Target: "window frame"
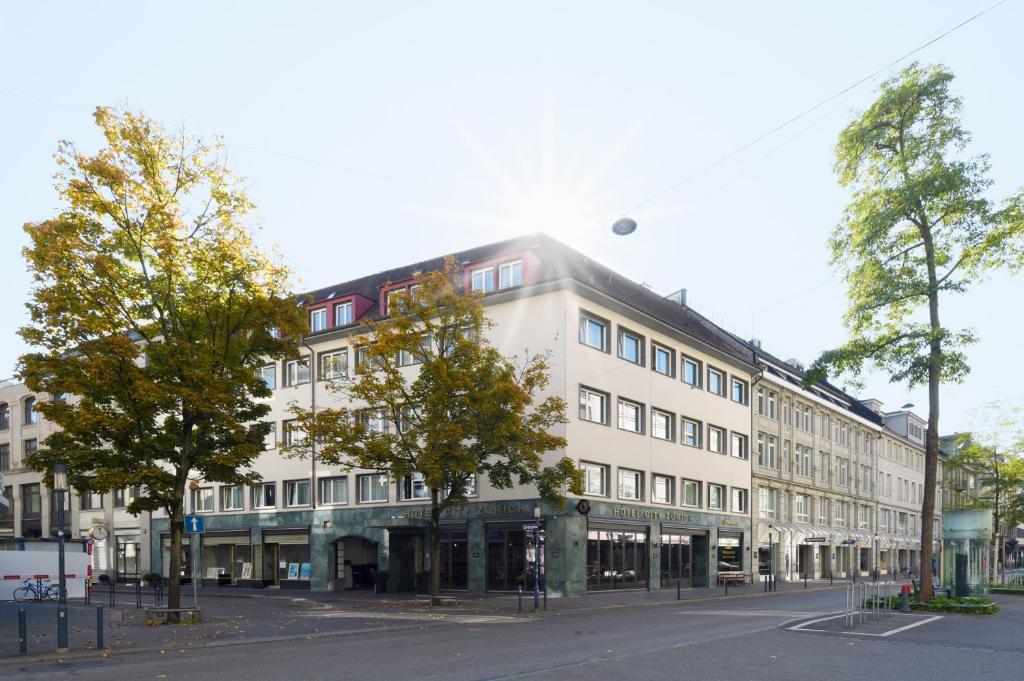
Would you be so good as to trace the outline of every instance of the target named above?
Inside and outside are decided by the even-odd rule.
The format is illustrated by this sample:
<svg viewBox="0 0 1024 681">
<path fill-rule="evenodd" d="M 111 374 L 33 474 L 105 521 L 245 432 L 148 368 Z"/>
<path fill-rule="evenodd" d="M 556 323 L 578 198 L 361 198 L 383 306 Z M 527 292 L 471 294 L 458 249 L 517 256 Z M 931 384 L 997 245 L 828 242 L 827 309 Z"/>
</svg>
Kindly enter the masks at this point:
<svg viewBox="0 0 1024 681">
<path fill-rule="evenodd" d="M 300 479 L 291 479 L 283 481 L 284 500 L 284 508 L 307 508 L 312 506 L 312 486 L 309 478 L 302 478 Z M 297 489 L 303 483 L 305 482 L 307 499 L 306 503 L 292 503 L 291 499 L 293 489 Z"/>
<path fill-rule="evenodd" d="M 275 390 L 277 387 L 277 368 L 276 363 L 268 363 L 256 370 L 257 378 L 263 381 L 269 390 Z M 270 381 L 267 380 L 267 373 L 269 369 L 270 375 Z"/>
<path fill-rule="evenodd" d="M 702 494 L 704 486 L 701 481 L 685 478 L 680 478 L 680 489 L 679 500 L 680 506 L 691 508 L 702 508 Z M 694 493 L 694 503 L 688 503 L 688 490 L 692 489 Z"/>
<path fill-rule="evenodd" d="M 726 372 L 708 364 L 706 371 L 707 375 L 707 392 L 725 398 L 727 397 L 727 388 L 726 384 L 728 380 Z M 719 391 L 715 391 L 712 386 L 712 375 L 718 376 L 719 381 Z"/>
<path fill-rule="evenodd" d="M 704 425 L 701 421 L 684 416 L 681 416 L 682 425 L 680 433 L 681 439 L 681 444 L 698 449 L 703 449 L 704 435 L 703 431 Z M 692 443 L 687 442 L 687 424 L 694 426 L 694 432 L 696 435 L 696 441 Z"/>
<path fill-rule="evenodd" d="M 618 358 L 641 367 L 645 366 L 645 337 L 641 334 L 621 325 L 617 325 L 617 330 L 616 355 Z M 634 360 L 624 355 L 624 338 L 630 338 L 636 342 L 636 356 Z"/>
<path fill-rule="evenodd" d="M 283 361 L 283 381 L 285 387 L 293 387 L 306 384 L 310 382 L 309 358 L 292 359 Z M 305 380 L 300 378 L 301 373 L 300 369 L 303 364 L 305 365 Z M 291 366 L 295 366 L 294 379 L 291 370 Z"/>
<path fill-rule="evenodd" d="M 616 496 L 619 500 L 630 501 L 644 501 L 644 491 L 643 486 L 644 480 L 644 476 L 643 472 L 638 470 L 624 467 L 618 467 L 617 471 L 616 486 Z M 623 484 L 624 476 L 628 477 L 632 477 L 635 484 L 635 496 L 623 495 Z"/>
<path fill-rule="evenodd" d="M 346 347 L 322 351 L 317 354 L 317 376 L 319 381 L 346 380 L 349 376 L 348 348 Z M 343 358 L 343 370 L 335 376 L 333 373 L 329 375 L 325 368 L 325 360 L 331 357 L 339 357 Z"/>
<path fill-rule="evenodd" d="M 610 425 L 610 394 L 605 392 L 601 391 L 581 385 L 579 389 L 579 419 L 582 421 L 608 426 Z M 602 401 L 600 420 L 595 420 L 584 416 L 584 410 L 585 406 L 584 397 L 584 393 L 600 397 Z M 585 405 L 589 408 L 589 402 Z"/>
<path fill-rule="evenodd" d="M 727 492 L 727 486 L 716 483 L 708 483 L 707 510 L 725 511 Z M 713 497 L 712 490 L 717 489 L 719 493 L 719 502 L 716 506 L 713 502 Z"/>
<path fill-rule="evenodd" d="M 345 301 L 334 304 L 333 315 L 334 327 L 339 328 L 351 325 L 354 321 L 354 308 L 353 301 Z M 347 310 L 347 317 L 348 321 L 339 318 L 340 314 L 343 310 Z"/>
<path fill-rule="evenodd" d="M 341 506 L 349 504 L 348 475 L 339 475 L 337 476 L 326 476 L 318 478 L 318 500 L 320 505 L 325 506 Z M 324 493 L 326 487 L 326 483 L 333 483 L 339 480 L 344 481 L 344 486 L 345 490 L 344 497 L 344 501 L 326 500 Z"/>
<path fill-rule="evenodd" d="M 222 485 L 220 488 L 220 507 L 222 512 L 235 511 L 245 511 L 245 494 L 243 485 Z M 229 496 L 235 490 L 240 490 L 241 503 L 237 506 L 228 505 L 227 501 Z"/>
<path fill-rule="evenodd" d="M 495 273 L 495 269 L 494 265 L 488 265 L 471 269 L 469 278 L 471 291 L 485 294 L 490 293 L 496 290 Z M 476 279 L 478 274 L 486 278 L 483 288 L 477 288 L 476 283 Z M 486 288 L 487 280 L 489 280 L 490 288 Z"/>
<path fill-rule="evenodd" d="M 324 306 L 309 310 L 310 327 L 310 333 L 313 334 L 322 332 L 328 330 L 328 316 L 326 306 Z M 320 328 L 317 328 L 316 320 L 319 318 L 322 319 L 322 324 Z"/>
<path fill-rule="evenodd" d="M 674 505 L 675 501 L 675 477 L 667 475 L 659 474 L 654 473 L 651 477 L 651 502 L 654 503 L 668 505 Z M 667 492 L 665 498 L 659 498 L 658 492 L 660 483 L 665 483 L 664 486 Z"/>
<path fill-rule="evenodd" d="M 675 442 L 675 437 L 676 417 L 674 413 L 659 408 L 651 407 L 650 432 L 651 436 L 657 439 L 669 442 Z M 667 421 L 667 429 L 665 437 L 661 437 L 656 434 L 658 430 L 656 426 L 659 416 Z"/>
<path fill-rule="evenodd" d="M 749 459 L 749 439 L 747 435 L 738 432 L 732 431 L 729 437 L 729 453 L 732 457 L 745 460 Z M 737 442 L 740 442 L 740 453 L 737 453 Z"/>
<path fill-rule="evenodd" d="M 202 486 L 192 490 L 190 495 L 193 514 L 215 512 L 216 508 L 216 498 L 213 486 Z M 197 502 L 209 499 L 209 508 L 204 504 L 201 508 Z"/>
<path fill-rule="evenodd" d="M 610 471 L 608 465 L 594 462 L 581 460 L 577 466 L 583 475 L 584 481 L 584 494 L 588 496 L 593 496 L 605 498 L 610 498 Z M 599 492 L 592 491 L 590 486 L 591 478 L 588 471 L 600 469 L 601 491 Z"/>
<path fill-rule="evenodd" d="M 707 447 L 708 451 L 719 454 L 727 455 L 728 440 L 726 429 L 709 423 L 707 426 Z M 712 436 L 712 431 L 719 433 L 719 448 L 717 449 L 712 448 L 713 437 Z"/>
<path fill-rule="evenodd" d="M 610 334 L 611 324 L 609 320 L 584 310 L 580 310 L 579 321 L 579 343 L 584 346 L 610 354 Z M 589 340 L 590 336 L 589 331 L 589 322 L 601 327 L 601 346 L 594 345 Z"/>
<path fill-rule="evenodd" d="M 389 492 L 390 485 L 387 473 L 367 473 L 356 475 L 357 484 L 356 503 L 361 505 L 378 504 L 385 504 L 389 502 L 390 495 Z M 363 499 L 362 480 L 367 479 L 378 478 L 382 476 L 385 482 L 383 486 L 385 494 L 383 499 Z"/>
<path fill-rule="evenodd" d="M 617 429 L 641 435 L 645 434 L 645 425 L 644 421 L 645 409 L 644 404 L 619 396 L 616 401 L 616 423 Z M 634 411 L 636 423 L 636 428 L 631 428 L 623 426 L 623 407 L 630 408 Z"/>
<path fill-rule="evenodd" d="M 749 382 L 732 375 L 729 380 L 730 385 L 729 394 L 730 400 L 735 403 L 746 406 L 749 406 Z M 739 387 L 741 394 L 741 399 L 737 400 L 736 397 L 736 388 Z"/>
<path fill-rule="evenodd" d="M 749 490 L 737 487 L 731 487 L 729 491 L 729 512 L 743 514 L 749 513 Z M 737 497 L 737 493 L 739 493 L 741 502 L 739 509 L 736 503 Z"/>
<path fill-rule="evenodd" d="M 524 271 L 524 264 L 522 258 L 504 262 L 498 266 L 497 283 L 497 290 L 505 290 L 522 286 Z M 504 285 L 504 274 L 507 268 L 510 273 L 509 279 L 510 283 Z M 515 266 L 518 265 L 519 273 L 519 280 L 515 281 Z"/>
<path fill-rule="evenodd" d="M 703 362 L 697 359 L 681 353 L 680 372 L 680 380 L 684 383 L 698 389 L 703 387 L 703 375 L 704 367 Z M 693 373 L 694 381 L 692 382 L 687 380 L 688 373 L 687 366 L 692 366 L 694 370 Z"/>
<path fill-rule="evenodd" d="M 269 510 L 277 508 L 277 481 L 263 481 L 250 486 L 250 498 L 252 510 Z M 267 489 L 271 490 L 272 503 L 268 504 L 266 502 L 267 495 L 265 493 Z M 261 503 L 256 503 L 258 499 Z"/>
<path fill-rule="evenodd" d="M 674 379 L 676 374 L 676 354 L 674 350 L 664 345 L 652 340 L 651 343 L 651 370 L 668 377 Z M 658 367 L 658 357 L 660 353 L 667 357 L 668 361 L 667 371 L 661 371 Z"/>
</svg>

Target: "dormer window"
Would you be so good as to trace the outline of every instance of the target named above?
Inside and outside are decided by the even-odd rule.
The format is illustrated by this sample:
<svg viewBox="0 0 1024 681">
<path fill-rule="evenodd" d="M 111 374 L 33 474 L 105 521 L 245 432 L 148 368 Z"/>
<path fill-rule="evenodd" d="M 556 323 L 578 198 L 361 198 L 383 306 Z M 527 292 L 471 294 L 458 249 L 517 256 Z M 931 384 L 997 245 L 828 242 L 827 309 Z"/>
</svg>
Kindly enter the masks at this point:
<svg viewBox="0 0 1024 681">
<path fill-rule="evenodd" d="M 523 265 L 521 260 L 517 260 L 510 262 L 501 264 L 499 268 L 499 288 L 502 289 L 517 287 L 522 284 Z"/>
<path fill-rule="evenodd" d="M 335 327 L 343 327 L 353 323 L 353 307 L 352 302 L 346 302 L 335 305 L 334 311 L 335 323 Z"/>
<path fill-rule="evenodd" d="M 471 275 L 471 286 L 473 291 L 488 293 L 494 290 L 494 267 L 486 267 L 472 270 Z"/>
<path fill-rule="evenodd" d="M 316 333 L 326 330 L 327 326 L 327 311 L 324 307 L 319 309 L 312 310 L 310 314 L 310 323 L 311 333 Z"/>
</svg>

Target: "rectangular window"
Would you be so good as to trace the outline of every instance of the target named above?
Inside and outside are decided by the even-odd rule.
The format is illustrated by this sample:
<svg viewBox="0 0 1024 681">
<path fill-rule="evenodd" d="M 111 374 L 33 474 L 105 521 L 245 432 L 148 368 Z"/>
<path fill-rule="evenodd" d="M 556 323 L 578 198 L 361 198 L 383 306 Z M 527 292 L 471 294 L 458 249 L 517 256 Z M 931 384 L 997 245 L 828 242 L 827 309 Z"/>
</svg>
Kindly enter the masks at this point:
<svg viewBox="0 0 1024 681">
<path fill-rule="evenodd" d="M 657 372 L 670 377 L 675 377 L 675 364 L 674 362 L 675 354 L 672 350 L 652 342 L 652 369 Z"/>
<path fill-rule="evenodd" d="M 257 484 L 252 487 L 252 509 L 267 509 L 276 507 L 276 482 L 266 482 Z"/>
<path fill-rule="evenodd" d="M 303 480 L 294 480 L 285 482 L 285 492 L 286 498 L 285 503 L 287 507 L 293 507 L 306 506 L 310 505 L 311 496 L 310 493 L 310 482 L 307 478 Z"/>
<path fill-rule="evenodd" d="M 10 426 L 10 406 L 6 403 L 0 403 L 0 430 L 7 430 Z"/>
<path fill-rule="evenodd" d="M 624 329 L 620 326 L 618 330 L 617 353 L 618 357 L 632 363 L 642 365 L 644 356 L 644 341 L 643 337 L 628 330 Z"/>
<path fill-rule="evenodd" d="M 794 498 L 794 517 L 797 522 L 809 522 L 811 500 L 808 495 L 800 494 L 796 494 Z"/>
<path fill-rule="evenodd" d="M 210 512 L 214 511 L 214 490 L 210 487 L 205 487 L 196 489 L 191 491 L 192 507 L 194 513 L 206 512 Z"/>
<path fill-rule="evenodd" d="M 746 489 L 732 488 L 731 491 L 731 511 L 734 513 L 746 513 L 748 509 L 747 500 L 748 491 Z"/>
<path fill-rule="evenodd" d="M 774 391 L 768 391 L 767 396 L 767 417 L 773 420 L 778 420 L 778 394 Z"/>
<path fill-rule="evenodd" d="M 763 416 L 766 415 L 766 394 L 764 388 L 756 388 L 756 413 Z"/>
<path fill-rule="evenodd" d="M 379 473 L 373 474 L 360 475 L 357 479 L 358 491 L 358 502 L 363 503 L 384 502 L 388 501 L 388 482 L 386 474 Z"/>
<path fill-rule="evenodd" d="M 256 373 L 258 379 L 263 380 L 268 389 L 272 390 L 276 388 L 276 366 L 273 364 L 269 364 L 258 369 Z"/>
<path fill-rule="evenodd" d="M 708 484 L 708 509 L 713 510 L 724 510 L 724 488 L 722 485 L 712 484 Z"/>
<path fill-rule="evenodd" d="M 725 382 L 724 373 L 717 369 L 708 366 L 708 391 L 719 396 L 725 396 Z"/>
<path fill-rule="evenodd" d="M 343 327 L 353 323 L 353 306 L 351 302 L 344 302 L 336 305 L 334 309 L 334 322 L 336 327 Z"/>
<path fill-rule="evenodd" d="M 782 420 L 785 425 L 790 425 L 791 418 L 790 417 L 790 400 L 787 398 L 782 401 Z"/>
<path fill-rule="evenodd" d="M 486 267 L 472 270 L 471 275 L 471 285 L 473 291 L 488 293 L 494 290 L 494 267 Z"/>
<path fill-rule="evenodd" d="M 673 487 L 674 479 L 667 476 L 654 474 L 652 481 L 652 501 L 656 503 L 669 504 L 674 504 L 674 491 Z"/>
<path fill-rule="evenodd" d="M 608 467 L 603 465 L 584 462 L 580 462 L 580 467 L 584 480 L 584 493 L 588 495 L 601 496 L 608 496 Z"/>
<path fill-rule="evenodd" d="M 521 260 L 500 264 L 499 273 L 499 287 L 503 289 L 520 286 L 522 283 L 523 265 Z"/>
<path fill-rule="evenodd" d="M 738 458 L 747 459 L 749 454 L 747 436 L 737 433 L 731 433 L 731 455 Z"/>
<path fill-rule="evenodd" d="M 809 447 L 797 445 L 796 449 L 797 467 L 796 473 L 809 478 L 812 474 L 812 458 L 813 450 Z"/>
<path fill-rule="evenodd" d="M 820 496 L 818 506 L 818 523 L 823 526 L 828 526 L 830 517 L 829 510 L 829 499 Z"/>
<path fill-rule="evenodd" d="M 79 494 L 80 506 L 80 510 L 99 510 L 103 508 L 103 495 L 96 493 L 90 493 L 86 491 L 80 491 Z"/>
<path fill-rule="evenodd" d="M 847 502 L 839 500 L 836 500 L 835 505 L 835 522 L 837 527 L 846 527 L 847 523 Z"/>
<path fill-rule="evenodd" d="M 21 518 L 38 518 L 41 514 L 41 488 L 39 483 L 21 485 L 21 504 L 22 508 L 21 513 Z"/>
<path fill-rule="evenodd" d="M 777 508 L 777 501 L 778 491 L 774 489 L 766 487 L 760 487 L 758 491 L 759 493 L 759 517 L 767 519 L 772 519 L 776 518 Z"/>
<path fill-rule="evenodd" d="M 33 425 L 38 423 L 39 414 L 36 410 L 36 398 L 31 396 L 23 399 L 23 425 Z"/>
<path fill-rule="evenodd" d="M 652 409 L 651 416 L 651 433 L 653 437 L 664 440 L 671 441 L 675 440 L 674 428 L 675 418 L 673 414 L 656 409 Z"/>
<path fill-rule="evenodd" d="M 608 424 L 608 395 L 604 393 L 581 387 L 580 392 L 579 416 L 581 420 L 604 424 Z"/>
<path fill-rule="evenodd" d="M 38 446 L 38 442 L 36 438 L 31 438 L 23 441 L 23 458 L 32 456 L 37 453 Z"/>
<path fill-rule="evenodd" d="M 702 426 L 700 422 L 688 419 L 684 417 L 682 419 L 682 443 L 686 445 L 698 448 L 702 446 Z"/>
<path fill-rule="evenodd" d="M 719 427 L 708 425 L 708 449 L 713 452 L 725 454 L 725 431 Z"/>
<path fill-rule="evenodd" d="M 731 397 L 732 401 L 742 404 L 747 404 L 748 396 L 748 384 L 742 380 L 734 377 L 731 382 Z"/>
<path fill-rule="evenodd" d="M 402 487 L 402 499 L 406 500 L 419 499 L 429 499 L 431 495 L 430 489 L 428 488 L 422 473 L 415 472 L 411 474 L 404 476 Z"/>
<path fill-rule="evenodd" d="M 347 349 L 337 350 L 319 354 L 319 376 L 320 380 L 333 380 L 344 379 L 348 377 L 348 353 Z"/>
<path fill-rule="evenodd" d="M 830 455 L 825 452 L 819 452 L 819 480 L 822 482 L 829 482 L 831 470 Z"/>
<path fill-rule="evenodd" d="M 681 377 L 683 382 L 693 387 L 701 387 L 701 362 L 683 355 L 682 360 L 682 373 Z"/>
<path fill-rule="evenodd" d="M 332 477 L 319 478 L 319 483 L 320 503 L 324 505 L 339 505 L 348 503 L 348 493 L 347 484 L 348 480 L 346 476 L 336 476 Z"/>
<path fill-rule="evenodd" d="M 642 472 L 630 470 L 620 468 L 618 471 L 618 498 L 629 500 L 640 500 L 643 494 L 642 485 Z"/>
<path fill-rule="evenodd" d="M 225 511 L 244 510 L 244 488 L 240 485 L 225 485 L 220 488 L 221 496 L 221 510 Z"/>
<path fill-rule="evenodd" d="M 609 349 L 608 326 L 608 322 L 600 318 L 585 313 L 581 313 L 580 318 L 580 334 L 579 339 L 582 344 L 607 352 Z"/>
<path fill-rule="evenodd" d="M 294 419 L 290 420 L 282 421 L 282 440 L 285 447 L 299 444 L 301 436 L 301 434 L 297 429 L 297 420 Z"/>
<path fill-rule="evenodd" d="M 311 333 L 315 333 L 326 330 L 327 326 L 327 311 L 324 307 L 310 312 L 310 325 Z"/>
<path fill-rule="evenodd" d="M 287 360 L 284 366 L 284 382 L 286 386 L 293 386 L 309 382 L 309 364 L 308 360 Z"/>
<path fill-rule="evenodd" d="M 836 465 L 837 463 L 837 481 L 840 486 L 849 486 L 848 467 L 847 459 L 837 458 Z"/>
<path fill-rule="evenodd" d="M 681 496 L 680 501 L 681 505 L 689 507 L 699 507 L 700 505 L 702 484 L 697 481 L 681 479 Z"/>
<path fill-rule="evenodd" d="M 0 444 L 0 471 L 6 471 L 11 470 L 12 466 L 11 453 L 11 447 L 9 443 Z"/>
<path fill-rule="evenodd" d="M 637 433 L 643 433 L 643 420 L 642 418 L 644 410 L 642 406 L 632 402 L 618 398 L 618 428 Z"/>
</svg>

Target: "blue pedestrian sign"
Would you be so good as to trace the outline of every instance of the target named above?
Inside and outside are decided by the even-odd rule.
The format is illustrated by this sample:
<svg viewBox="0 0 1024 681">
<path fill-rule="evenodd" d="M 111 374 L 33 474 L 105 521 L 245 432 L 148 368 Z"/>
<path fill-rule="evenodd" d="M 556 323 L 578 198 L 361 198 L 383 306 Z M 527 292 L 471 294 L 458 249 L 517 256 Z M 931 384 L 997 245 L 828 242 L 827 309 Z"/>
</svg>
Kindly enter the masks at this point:
<svg viewBox="0 0 1024 681">
<path fill-rule="evenodd" d="M 184 517 L 185 532 L 191 534 L 201 534 L 205 532 L 205 517 L 200 515 L 188 515 Z"/>
</svg>

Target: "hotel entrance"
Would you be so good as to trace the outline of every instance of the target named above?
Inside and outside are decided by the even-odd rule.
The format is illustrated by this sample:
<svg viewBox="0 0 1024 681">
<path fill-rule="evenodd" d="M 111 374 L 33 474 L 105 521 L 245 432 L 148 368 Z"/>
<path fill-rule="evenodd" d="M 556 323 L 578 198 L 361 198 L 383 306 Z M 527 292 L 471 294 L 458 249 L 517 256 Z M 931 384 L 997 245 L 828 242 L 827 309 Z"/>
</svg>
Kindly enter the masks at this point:
<svg viewBox="0 0 1024 681">
<path fill-rule="evenodd" d="M 661 535 L 660 551 L 661 584 L 662 588 L 675 587 L 690 588 L 692 584 L 692 549 L 691 536 L 687 534 L 666 533 Z"/>
<path fill-rule="evenodd" d="M 599 590 L 623 588 L 641 588 L 647 586 L 648 576 L 648 529 L 644 527 L 614 528 L 600 528 L 592 525 L 588 531 L 587 550 L 587 590 Z M 679 559 L 677 573 L 682 574 L 681 549 L 676 552 Z"/>
</svg>

